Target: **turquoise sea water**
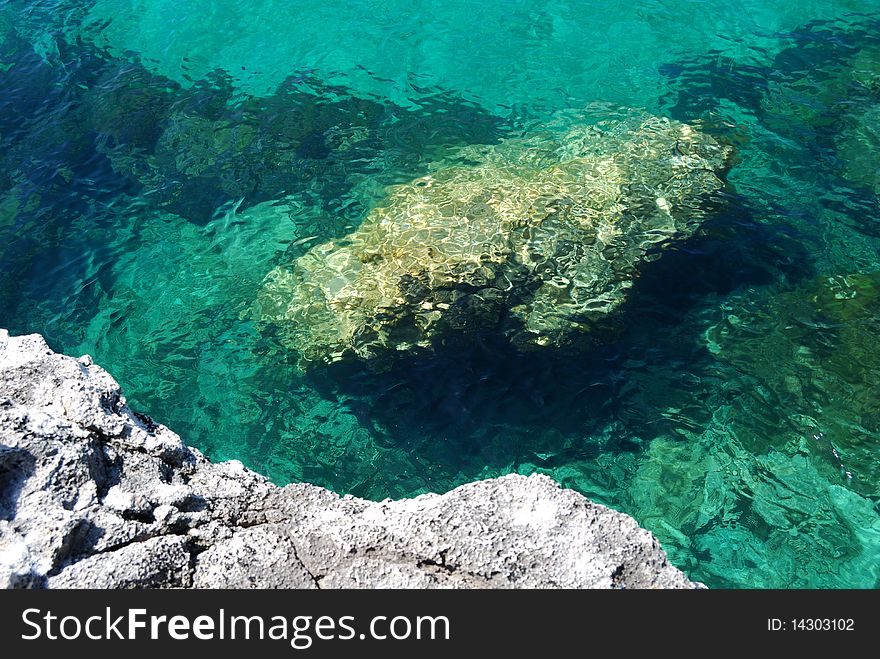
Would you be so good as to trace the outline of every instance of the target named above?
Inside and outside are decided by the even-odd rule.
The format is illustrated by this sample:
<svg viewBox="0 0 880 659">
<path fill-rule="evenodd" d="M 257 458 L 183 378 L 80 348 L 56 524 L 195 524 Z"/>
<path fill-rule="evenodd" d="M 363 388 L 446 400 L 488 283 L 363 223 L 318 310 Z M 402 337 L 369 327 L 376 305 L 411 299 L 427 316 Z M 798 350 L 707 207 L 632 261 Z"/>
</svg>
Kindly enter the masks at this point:
<svg viewBox="0 0 880 659">
<path fill-rule="evenodd" d="M 596 500 L 630 514 L 659 537 L 676 565 L 713 587 L 877 587 L 880 583 L 880 156 L 880 15 L 874 2 L 691 1 L 428 1 L 57 0 L 0 4 L 0 323 L 15 333 L 42 332 L 56 351 L 91 355 L 120 381 L 132 402 L 215 459 L 237 458 L 279 483 L 303 480 L 373 499 L 447 490 L 477 478 L 541 471 Z M 612 114 L 624 106 L 700 125 L 737 148 L 729 202 L 694 238 L 663 255 L 637 282 L 620 337 L 576 359 L 519 355 L 502 346 L 459 351 L 374 373 L 353 367 L 302 374 L 293 356 L 252 311 L 262 280 L 271 269 L 356 226 L 390 183 L 407 181 L 454 157 L 456 146 L 497 142 L 570 109 Z"/>
</svg>

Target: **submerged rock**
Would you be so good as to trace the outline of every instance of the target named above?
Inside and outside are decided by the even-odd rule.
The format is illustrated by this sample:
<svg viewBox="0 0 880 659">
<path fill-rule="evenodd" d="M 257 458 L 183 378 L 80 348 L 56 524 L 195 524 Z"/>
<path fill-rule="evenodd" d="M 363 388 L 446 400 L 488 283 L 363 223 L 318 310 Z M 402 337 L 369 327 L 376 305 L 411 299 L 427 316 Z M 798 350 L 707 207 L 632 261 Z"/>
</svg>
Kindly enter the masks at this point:
<svg viewBox="0 0 880 659">
<path fill-rule="evenodd" d="M 843 162 L 847 178 L 871 191 L 875 195 L 880 195 L 880 93 L 877 102 L 860 110 L 851 112 L 844 117 L 845 128 L 837 139 L 838 154 Z"/>
<path fill-rule="evenodd" d="M 726 317 L 706 333 L 709 348 L 717 358 L 732 365 L 751 380 L 750 387 L 761 394 L 753 397 L 754 410 L 742 410 L 731 425 L 755 423 L 760 416 L 767 416 L 766 425 L 774 427 L 774 433 L 737 429 L 739 439 L 751 437 L 748 447 L 756 453 L 768 450 L 768 437 L 775 437 L 774 450 L 789 449 L 809 454 L 826 477 L 870 498 L 880 496 L 880 466 L 876 458 L 880 437 L 880 400 L 877 395 L 880 383 L 880 272 L 839 274 L 807 280 L 788 291 L 748 301 L 747 311 Z"/>
<path fill-rule="evenodd" d="M 438 344 L 470 339 L 482 332 L 499 332 L 520 349 L 574 346 L 622 306 L 642 264 L 659 256 L 657 250 L 670 240 L 688 237 L 707 215 L 707 201 L 724 186 L 721 176 L 728 164 L 730 148 L 685 124 L 651 116 L 635 115 L 619 120 L 591 123 L 573 121 L 545 126 L 524 137 L 485 147 L 466 147 L 458 153 L 457 163 L 388 190 L 387 202 L 369 213 L 359 228 L 343 238 L 322 244 L 268 275 L 258 303 L 262 320 L 276 324 L 284 340 L 307 362 L 331 362 L 350 357 L 363 359 L 435 348 Z"/>
<path fill-rule="evenodd" d="M 243 208 L 290 195 L 309 195 L 313 204 L 323 206 L 339 220 L 349 210 L 349 192 L 367 177 L 395 180 L 424 173 L 423 161 L 458 145 L 496 141 L 504 122 L 484 108 L 438 88 L 419 107 L 404 107 L 389 101 L 361 97 L 345 87 L 304 74 L 291 75 L 270 92 L 267 88 L 255 96 L 241 94 L 229 73 L 217 69 L 184 84 L 154 72 L 136 56 L 116 57 L 88 42 L 54 33 L 50 49 L 45 42 L 45 24 L 36 32 L 0 7 L 0 86 L 4 91 L 4 111 L 0 117 L 0 194 L 15 186 L 40 191 L 40 203 L 26 215 L 36 216 L 38 225 L 66 225 L 62 222 L 47 223 L 45 217 L 71 216 L 112 206 L 118 210 L 120 194 L 140 207 L 169 212 L 204 226 L 218 211 L 232 205 Z M 44 245 L 55 238 L 46 236 L 37 241 Z"/>
<path fill-rule="evenodd" d="M 183 444 L 177 434 L 128 408 L 117 383 L 88 357 L 75 359 L 53 353 L 39 335 L 12 337 L 0 331 L 0 587 L 294 587 L 301 588 L 372 587 L 698 587 L 669 564 L 656 539 L 629 516 L 598 505 L 542 476 L 510 476 L 468 484 L 443 495 L 430 494 L 399 501 L 369 502 L 303 483 L 279 488 L 235 461 L 214 464 Z"/>
<path fill-rule="evenodd" d="M 767 94 L 760 108 L 763 123 L 784 138 L 804 143 L 815 150 L 820 158 L 824 158 L 850 182 L 875 194 L 880 193 L 878 150 L 880 135 L 878 124 L 880 117 L 880 48 L 874 43 L 861 44 L 855 42 L 830 55 L 817 66 L 815 62 L 768 86 Z M 797 60 L 796 50 L 788 56 Z M 846 39 L 840 39 L 841 44 L 846 44 Z"/>
</svg>

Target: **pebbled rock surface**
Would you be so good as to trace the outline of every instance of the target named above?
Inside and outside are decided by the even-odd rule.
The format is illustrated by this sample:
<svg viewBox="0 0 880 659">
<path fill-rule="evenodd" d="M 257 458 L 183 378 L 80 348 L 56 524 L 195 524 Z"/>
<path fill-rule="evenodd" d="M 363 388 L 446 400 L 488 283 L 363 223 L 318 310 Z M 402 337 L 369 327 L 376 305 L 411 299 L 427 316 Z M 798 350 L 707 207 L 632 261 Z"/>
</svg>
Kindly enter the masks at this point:
<svg viewBox="0 0 880 659">
<path fill-rule="evenodd" d="M 698 588 L 668 562 L 656 539 L 630 517 L 597 504 L 543 476 L 510 476 L 468 484 L 442 495 L 429 494 L 408 500 L 375 502 L 344 496 L 304 483 L 279 488 L 236 461 L 213 464 L 167 428 L 129 409 L 116 381 L 87 356 L 77 359 L 53 353 L 39 335 L 12 337 L 0 329 L 0 584 L 6 587 L 103 588 L 175 587 L 179 588 L 504 587 Z"/>
<path fill-rule="evenodd" d="M 389 187 L 384 203 L 371 211 L 357 229 L 343 238 L 316 246 L 291 263 L 280 266 L 269 274 L 256 304 L 261 320 L 274 326 L 282 340 L 299 353 L 303 365 L 357 359 L 381 369 L 395 356 L 428 351 L 453 342 L 469 342 L 484 334 L 501 335 L 520 350 L 578 348 L 595 340 L 624 302 L 640 272 L 668 243 L 689 238 L 719 203 L 732 150 L 691 126 L 634 112 L 623 119 L 592 123 L 562 116 L 556 122 L 494 145 L 460 149 L 456 163 L 409 182 Z"/>
</svg>

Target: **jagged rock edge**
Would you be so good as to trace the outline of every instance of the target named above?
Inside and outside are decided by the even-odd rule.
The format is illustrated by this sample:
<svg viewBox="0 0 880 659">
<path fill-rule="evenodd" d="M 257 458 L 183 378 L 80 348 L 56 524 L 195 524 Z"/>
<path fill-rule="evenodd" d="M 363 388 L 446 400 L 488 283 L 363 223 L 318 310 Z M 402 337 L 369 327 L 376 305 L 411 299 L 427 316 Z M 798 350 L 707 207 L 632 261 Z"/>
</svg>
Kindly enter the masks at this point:
<svg viewBox="0 0 880 659">
<path fill-rule="evenodd" d="M 117 382 L 87 356 L 77 359 L 54 353 L 39 335 L 12 337 L 0 329 L 0 537 L 0 583 L 7 587 L 113 588 L 170 587 L 332 588 L 343 587 L 505 587 L 700 588 L 669 563 L 656 538 L 627 515 L 594 503 L 543 475 L 513 475 L 467 484 L 442 495 L 432 494 L 396 501 L 371 502 L 302 483 L 279 488 L 236 461 L 212 464 L 198 450 L 186 447 L 174 432 L 129 408 Z"/>
</svg>

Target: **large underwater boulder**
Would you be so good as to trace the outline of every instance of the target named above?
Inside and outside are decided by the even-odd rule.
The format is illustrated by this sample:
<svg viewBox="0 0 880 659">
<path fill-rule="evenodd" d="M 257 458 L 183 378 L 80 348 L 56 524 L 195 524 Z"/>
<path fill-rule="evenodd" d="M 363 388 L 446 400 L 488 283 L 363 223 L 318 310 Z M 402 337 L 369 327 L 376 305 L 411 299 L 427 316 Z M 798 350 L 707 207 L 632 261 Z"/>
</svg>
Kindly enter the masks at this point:
<svg viewBox="0 0 880 659">
<path fill-rule="evenodd" d="M 659 256 L 661 246 L 690 236 L 709 213 L 731 155 L 730 148 L 690 126 L 667 119 L 633 113 L 618 119 L 589 122 L 561 119 L 495 145 L 461 148 L 454 164 L 436 168 L 431 174 L 388 189 L 387 200 L 369 213 L 357 229 L 345 237 L 316 246 L 294 261 L 270 272 L 257 302 L 262 320 L 275 325 L 283 340 L 307 363 L 383 357 L 416 352 L 490 333 L 503 335 L 520 349 L 576 347 L 623 304 L 641 265 Z"/>
</svg>

